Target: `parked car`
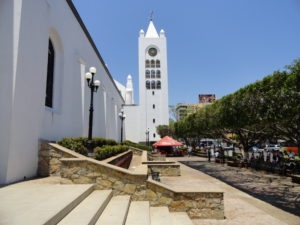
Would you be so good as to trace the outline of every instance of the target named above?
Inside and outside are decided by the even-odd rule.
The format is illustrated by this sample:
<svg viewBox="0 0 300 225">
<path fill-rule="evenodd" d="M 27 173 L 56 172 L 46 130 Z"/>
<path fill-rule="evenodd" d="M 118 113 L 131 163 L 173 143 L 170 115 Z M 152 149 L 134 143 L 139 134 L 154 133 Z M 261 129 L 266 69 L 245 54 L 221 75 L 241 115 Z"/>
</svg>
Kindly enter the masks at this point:
<svg viewBox="0 0 300 225">
<path fill-rule="evenodd" d="M 278 151 L 280 149 L 280 145 L 276 144 L 270 144 L 266 146 L 265 149 L 267 151 L 273 151 L 271 150 L 275 151 Z"/>
<path fill-rule="evenodd" d="M 283 147 L 281 149 L 285 151 L 287 153 L 292 152 L 296 155 L 300 155 L 299 153 L 299 149 L 298 149 L 297 145 L 290 143 L 286 142 L 282 142 L 284 143 L 281 143 L 281 147 Z"/>
<path fill-rule="evenodd" d="M 259 148 L 255 146 L 253 146 L 249 148 L 249 152 L 258 153 L 259 152 Z"/>
</svg>

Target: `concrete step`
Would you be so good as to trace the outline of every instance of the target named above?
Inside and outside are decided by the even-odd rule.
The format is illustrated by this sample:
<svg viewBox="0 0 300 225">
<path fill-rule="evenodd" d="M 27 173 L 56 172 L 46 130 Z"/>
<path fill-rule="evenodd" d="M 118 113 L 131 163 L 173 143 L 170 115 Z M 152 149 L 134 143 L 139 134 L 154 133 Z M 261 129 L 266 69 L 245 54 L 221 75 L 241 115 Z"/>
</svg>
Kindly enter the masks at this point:
<svg viewBox="0 0 300 225">
<path fill-rule="evenodd" d="M 122 196 L 114 196 L 109 203 L 96 223 L 96 225 L 124 225 L 126 220 L 128 210 L 130 202 L 130 196 L 128 195 L 124 195 Z"/>
<path fill-rule="evenodd" d="M 64 218 L 57 224 L 61 225 L 94 225 L 105 208 L 112 197 L 112 190 L 95 190 L 75 208 Z"/>
<path fill-rule="evenodd" d="M 172 219 L 173 225 L 193 225 L 193 223 L 186 212 L 173 212 L 171 213 L 170 214 Z"/>
<path fill-rule="evenodd" d="M 130 205 L 128 214 L 127 216 L 126 225 L 150 225 L 150 209 L 149 202 L 147 201 L 132 201 Z"/>
<path fill-rule="evenodd" d="M 150 215 L 151 225 L 172 225 L 172 220 L 168 207 L 150 207 Z"/>
<path fill-rule="evenodd" d="M 0 224 L 11 225 L 38 225 L 42 224 L 49 225 L 56 224 L 63 218 L 84 199 L 95 189 L 93 184 L 60 185 L 56 184 L 33 184 L 25 182 L 18 184 L 9 186 L 0 189 Z"/>
</svg>

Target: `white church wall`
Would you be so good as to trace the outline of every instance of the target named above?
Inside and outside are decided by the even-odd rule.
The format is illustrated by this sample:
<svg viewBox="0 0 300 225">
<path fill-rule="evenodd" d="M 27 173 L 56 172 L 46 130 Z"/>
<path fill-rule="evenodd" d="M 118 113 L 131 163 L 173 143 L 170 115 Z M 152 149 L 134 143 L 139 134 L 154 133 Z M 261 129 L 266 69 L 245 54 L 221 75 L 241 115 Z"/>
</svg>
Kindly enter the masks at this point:
<svg viewBox="0 0 300 225">
<path fill-rule="evenodd" d="M 14 52 L 13 50 L 16 44 L 15 39 L 12 38 L 13 34 L 13 22 L 17 23 L 18 20 L 14 20 L 13 14 L 14 6 L 13 1 L 0 1 L 0 35 L 1 39 L 0 44 L 0 96 L 0 125 L 1 123 L 0 130 L 0 184 L 5 182 L 6 178 L 9 153 L 6 149 L 9 149 L 10 143 L 10 137 L 11 129 L 10 125 L 11 121 L 13 92 L 13 83 L 15 72 L 13 69 L 14 59 Z"/>
<path fill-rule="evenodd" d="M 9 148 L 4 150 L 9 150 L 9 154 L 6 177 L 6 182 L 9 183 L 27 177 L 32 176 L 36 173 L 37 163 L 37 157 L 36 150 L 38 146 L 38 140 L 40 124 L 42 117 L 42 103 L 46 99 L 39 93 L 43 93 L 46 80 L 42 75 L 46 72 L 47 59 L 44 57 L 43 52 L 47 52 L 48 44 L 47 38 L 48 34 L 47 26 L 43 25 L 47 23 L 46 13 L 47 15 L 47 4 L 42 1 L 28 1 L 28 5 L 23 2 L 15 0 L 14 7 L 20 9 L 20 13 L 14 10 L 14 19 L 20 22 L 20 26 L 14 23 L 14 29 L 16 33 L 13 34 L 13 38 L 18 41 L 18 45 L 14 45 L 14 61 L 13 70 L 15 70 L 13 87 L 12 111 L 10 125 L 11 129 L 10 136 L 10 143 Z M 31 12 L 35 12 L 33 17 Z"/>
<path fill-rule="evenodd" d="M 140 135 L 141 133 L 145 133 L 144 131 L 140 130 L 140 124 L 144 121 L 141 119 L 140 106 L 138 105 L 124 105 L 123 108 L 124 108 L 124 112 L 126 115 L 126 117 L 124 121 L 124 140 L 129 140 L 137 143 L 140 142 L 141 138 Z"/>
<path fill-rule="evenodd" d="M 90 66 L 94 66 L 98 69 L 95 78 L 101 80 L 101 86 L 96 94 L 94 93 L 94 131 L 93 136 L 110 138 L 120 140 L 120 122 L 116 116 L 116 110 L 120 109 L 124 101 L 106 70 L 104 63 L 100 59 L 66 1 L 30 0 L 5 0 L 0 2 L 0 26 L 1 38 L 0 42 L 1 58 L 8 58 L 4 66 L 0 65 L 0 99 L 1 109 L 0 120 L 1 124 L 0 131 L 0 183 L 10 183 L 28 177 L 35 176 L 37 167 L 38 139 L 57 140 L 63 137 L 82 136 L 87 136 L 90 98 L 90 91 L 83 76 Z M 56 56 L 54 78 L 54 108 L 45 108 L 45 97 L 47 70 L 48 46 L 49 35 L 54 45 Z M 20 8 L 20 14 L 15 9 Z M 18 28 L 18 21 L 20 21 L 20 28 Z M 2 36 L 5 30 L 6 35 Z M 108 102 L 107 99 L 114 99 Z"/>
</svg>

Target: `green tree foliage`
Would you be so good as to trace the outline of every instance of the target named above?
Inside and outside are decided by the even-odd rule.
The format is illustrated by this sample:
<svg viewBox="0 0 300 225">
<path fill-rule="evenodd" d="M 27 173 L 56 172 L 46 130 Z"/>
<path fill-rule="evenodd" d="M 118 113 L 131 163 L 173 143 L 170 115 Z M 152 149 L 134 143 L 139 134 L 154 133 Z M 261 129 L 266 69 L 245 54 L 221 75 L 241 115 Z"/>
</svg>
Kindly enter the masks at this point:
<svg viewBox="0 0 300 225">
<path fill-rule="evenodd" d="M 174 126 L 174 122 L 172 121 L 170 121 L 169 125 L 160 125 L 156 127 L 156 130 L 157 132 L 160 136 L 162 138 L 166 136 L 169 136 L 174 137 L 175 131 Z"/>
<path fill-rule="evenodd" d="M 281 138 L 295 144 L 300 147 L 300 60 L 297 60 L 291 65 L 287 67 L 288 71 L 277 71 L 261 80 L 240 89 L 234 93 L 224 97 L 190 115 L 174 124 L 176 136 L 187 140 L 191 137 L 203 137 L 222 138 L 229 142 L 236 144 L 246 151 L 254 144 L 267 140 L 272 141 Z"/>
</svg>

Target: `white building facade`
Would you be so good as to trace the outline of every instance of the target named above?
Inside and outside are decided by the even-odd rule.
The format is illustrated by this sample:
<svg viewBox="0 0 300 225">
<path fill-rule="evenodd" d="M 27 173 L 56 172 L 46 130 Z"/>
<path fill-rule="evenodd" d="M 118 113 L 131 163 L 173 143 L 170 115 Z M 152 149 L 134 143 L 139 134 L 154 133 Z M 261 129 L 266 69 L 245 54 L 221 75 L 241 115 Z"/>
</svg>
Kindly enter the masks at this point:
<svg viewBox="0 0 300 225">
<path fill-rule="evenodd" d="M 88 122 L 90 98 L 90 90 L 84 77 L 90 66 L 97 67 L 97 72 L 94 77 L 102 82 L 97 93 L 94 94 L 94 117 L 93 136 L 120 140 L 121 121 L 118 115 L 123 104 L 125 103 L 102 58 L 76 10 L 71 0 L 0 0 L 0 7 L 0 129 L 0 185 L 22 180 L 36 175 L 38 162 L 38 144 L 40 139 L 55 141 L 65 137 L 88 136 Z M 52 69 L 52 79 L 48 78 Z"/>
<path fill-rule="evenodd" d="M 127 104 L 124 107 L 127 116 L 125 121 L 126 127 L 126 139 L 136 142 L 145 143 L 146 141 L 153 142 L 159 140 L 160 138 L 156 131 L 156 127 L 159 125 L 169 125 L 168 100 L 168 81 L 167 58 L 166 36 L 163 30 L 158 34 L 152 20 L 151 19 L 146 33 L 142 30 L 140 31 L 139 38 L 139 105 Z"/>
</svg>

